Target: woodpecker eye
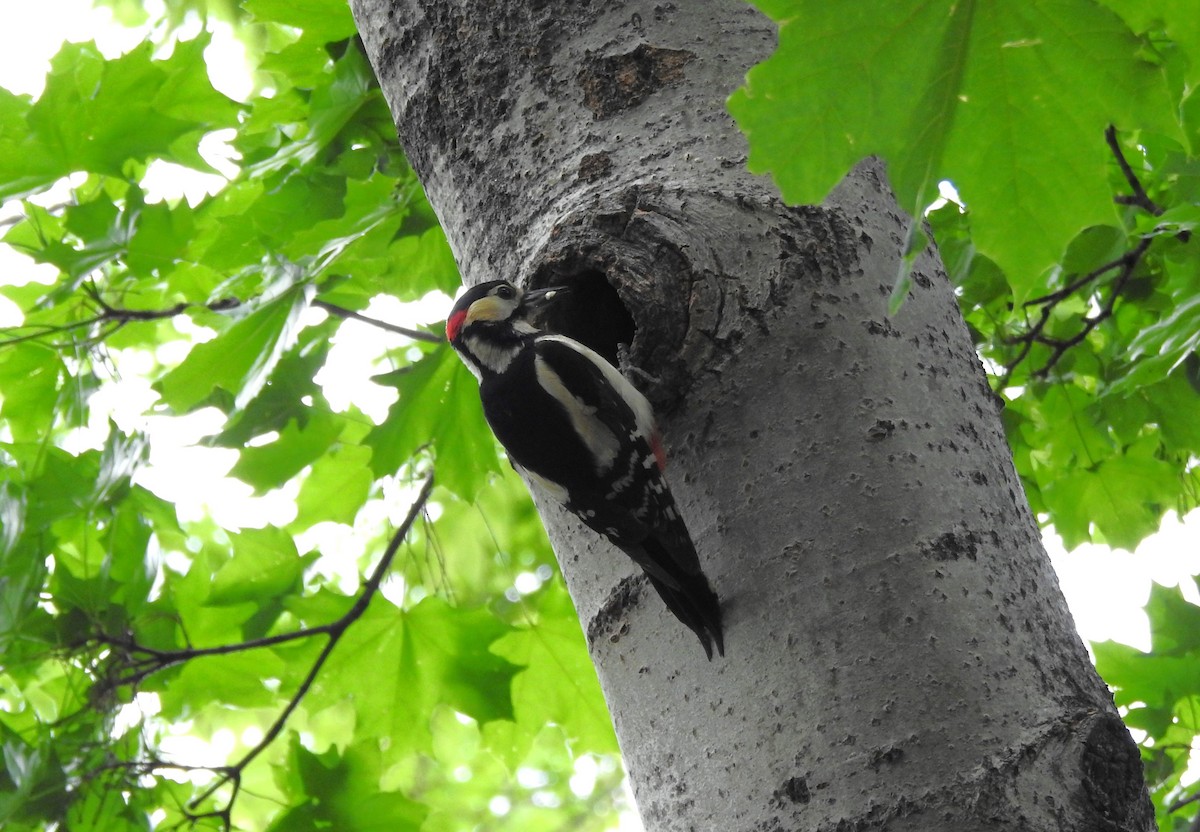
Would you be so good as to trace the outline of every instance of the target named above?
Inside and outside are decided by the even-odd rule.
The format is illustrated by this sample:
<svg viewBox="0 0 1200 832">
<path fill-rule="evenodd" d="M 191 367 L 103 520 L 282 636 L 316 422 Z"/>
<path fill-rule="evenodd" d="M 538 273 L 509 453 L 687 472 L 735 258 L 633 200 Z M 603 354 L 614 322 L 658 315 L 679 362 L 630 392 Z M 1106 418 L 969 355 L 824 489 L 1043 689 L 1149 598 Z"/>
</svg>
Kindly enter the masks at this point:
<svg viewBox="0 0 1200 832">
<path fill-rule="evenodd" d="M 495 291 L 495 295 L 503 299 L 512 299 L 515 295 L 515 291 L 511 286 L 505 285 L 500 285 Z"/>
</svg>

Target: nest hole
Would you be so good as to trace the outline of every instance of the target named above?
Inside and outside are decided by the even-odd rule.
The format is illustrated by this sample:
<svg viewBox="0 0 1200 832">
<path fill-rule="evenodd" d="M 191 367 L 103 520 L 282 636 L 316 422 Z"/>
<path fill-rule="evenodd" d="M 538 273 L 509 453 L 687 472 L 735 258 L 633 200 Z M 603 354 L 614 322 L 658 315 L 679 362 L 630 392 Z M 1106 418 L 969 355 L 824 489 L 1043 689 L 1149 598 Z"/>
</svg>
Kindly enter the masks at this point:
<svg viewBox="0 0 1200 832">
<path fill-rule="evenodd" d="M 590 347 L 613 364 L 619 366 L 619 353 L 621 345 L 632 345 L 636 330 L 634 319 L 614 288 L 600 270 L 584 270 L 570 274 L 544 274 L 535 278 L 533 285 L 539 287 L 560 285 L 570 288 L 543 313 L 542 322 L 547 329 L 570 337 Z"/>
</svg>

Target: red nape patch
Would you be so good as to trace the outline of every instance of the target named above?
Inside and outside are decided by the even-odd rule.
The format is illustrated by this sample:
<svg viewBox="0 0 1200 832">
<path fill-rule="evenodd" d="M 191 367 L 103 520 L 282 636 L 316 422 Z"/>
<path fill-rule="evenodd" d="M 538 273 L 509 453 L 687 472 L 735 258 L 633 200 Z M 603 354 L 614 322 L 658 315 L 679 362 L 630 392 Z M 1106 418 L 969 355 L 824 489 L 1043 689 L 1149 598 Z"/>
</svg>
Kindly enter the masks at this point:
<svg viewBox="0 0 1200 832">
<path fill-rule="evenodd" d="M 467 315 L 467 310 L 461 310 L 451 315 L 447 322 L 446 331 L 447 338 L 451 341 L 455 340 L 460 330 Z"/>
</svg>

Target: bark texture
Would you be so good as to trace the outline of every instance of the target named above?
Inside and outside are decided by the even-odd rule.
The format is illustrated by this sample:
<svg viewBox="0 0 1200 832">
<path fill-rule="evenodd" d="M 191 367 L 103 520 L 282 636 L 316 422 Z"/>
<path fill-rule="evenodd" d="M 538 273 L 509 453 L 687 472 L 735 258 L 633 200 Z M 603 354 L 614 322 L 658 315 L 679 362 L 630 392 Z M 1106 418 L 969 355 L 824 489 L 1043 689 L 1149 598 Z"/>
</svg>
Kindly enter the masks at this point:
<svg viewBox="0 0 1200 832">
<path fill-rule="evenodd" d="M 539 285 L 574 280 L 581 289 L 553 323 L 625 363 L 663 416 L 672 485 L 726 613 L 726 658 L 708 664 L 692 635 L 670 617 L 629 561 L 558 510 L 542 510 L 585 627 L 647 830 L 1149 830 L 1153 825 L 1138 754 L 1075 632 L 1010 459 L 998 413 L 945 275 L 933 254 L 919 258 L 911 297 L 895 320 L 884 315 L 905 229 L 879 164 L 866 161 L 820 207 L 786 208 L 767 181 L 745 172 L 745 142 L 723 109 L 724 99 L 774 44 L 774 27 L 738 1 L 530 3 L 526 0 L 353 0 L 355 14 L 409 154 L 446 229 L 467 283 L 502 277 Z"/>
</svg>

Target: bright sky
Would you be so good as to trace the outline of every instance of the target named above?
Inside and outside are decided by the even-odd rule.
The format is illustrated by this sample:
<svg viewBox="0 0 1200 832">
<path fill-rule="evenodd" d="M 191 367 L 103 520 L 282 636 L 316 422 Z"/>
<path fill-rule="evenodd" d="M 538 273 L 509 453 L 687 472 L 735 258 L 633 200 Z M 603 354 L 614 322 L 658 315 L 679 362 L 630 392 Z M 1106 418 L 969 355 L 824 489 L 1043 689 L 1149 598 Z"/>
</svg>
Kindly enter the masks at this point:
<svg viewBox="0 0 1200 832">
<path fill-rule="evenodd" d="M 1192 575 L 1200 572 L 1200 511 L 1195 511 L 1184 526 L 1172 516 L 1163 524 L 1163 531 L 1146 540 L 1136 553 L 1109 550 L 1102 546 L 1085 546 L 1066 554 L 1054 534 L 1045 539 L 1082 636 L 1091 641 L 1115 639 L 1146 649 L 1150 644 L 1145 614 L 1141 609 L 1150 593 L 1151 580 L 1170 586 L 1182 585 L 1190 601 L 1200 603 Z M 95 38 L 106 52 L 116 54 L 140 41 L 143 33 L 115 26 L 107 10 L 93 10 L 89 0 L 0 0 L 0 87 L 37 96 L 52 57 L 62 40 L 80 41 Z M 213 414 L 201 413 L 180 422 L 174 449 L 162 449 L 150 478 L 157 477 L 155 489 L 179 502 L 185 516 L 212 510 L 222 522 L 236 522 L 233 505 L 247 502 L 247 487 L 222 476 L 229 463 L 203 464 L 198 457 L 215 451 L 187 447 L 188 443 L 214 429 Z M 372 413 L 387 404 L 366 377 L 371 370 L 358 357 L 362 351 L 377 355 L 391 337 L 366 328 L 343 328 L 345 346 L 334 354 L 342 369 L 325 374 L 343 379 L 344 384 L 330 390 L 331 397 L 352 396 Z M 380 307 L 375 313 L 392 321 L 415 316 L 422 321 L 436 319 L 445 300 L 432 299 L 418 310 Z M 0 280 L 27 281 L 31 264 L 0 247 Z M 253 508 L 255 513 L 269 521 L 288 522 L 287 511 L 279 502 Z M 224 58 L 235 59 L 238 47 L 233 39 L 218 32 L 213 47 Z M 209 472 L 202 484 L 193 479 L 190 487 L 171 481 L 167 471 Z M 246 87 L 235 72 L 216 80 L 221 89 L 235 96 Z M 213 186 L 212 180 L 187 180 L 174 186 L 176 193 Z M 149 390 L 125 390 L 113 399 L 148 402 Z M 241 65 L 237 60 L 220 60 L 216 65 Z M 226 495 L 226 502 L 210 495 Z"/>
</svg>

